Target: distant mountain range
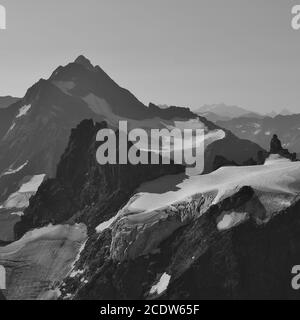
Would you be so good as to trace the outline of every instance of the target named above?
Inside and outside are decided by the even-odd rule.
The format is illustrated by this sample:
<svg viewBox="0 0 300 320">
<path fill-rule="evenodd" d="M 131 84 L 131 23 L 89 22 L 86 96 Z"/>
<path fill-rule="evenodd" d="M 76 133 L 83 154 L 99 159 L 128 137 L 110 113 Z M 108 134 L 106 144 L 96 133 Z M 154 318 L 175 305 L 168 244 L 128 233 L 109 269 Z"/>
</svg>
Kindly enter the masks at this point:
<svg viewBox="0 0 300 320">
<path fill-rule="evenodd" d="M 264 148 L 267 148 L 270 140 L 273 134 L 277 134 L 280 137 L 284 147 L 288 148 L 290 151 L 298 153 L 300 152 L 300 114 L 293 115 L 279 115 L 273 118 L 269 117 L 261 118 L 262 119 L 247 117 L 242 117 L 226 121 L 217 121 L 216 124 L 229 130 L 242 139 L 246 139 L 254 142 L 260 145 Z"/>
<path fill-rule="evenodd" d="M 12 104 L 18 101 L 19 100 L 21 99 L 19 98 L 8 96 L 4 96 L 6 97 L 0 97 L 0 109 L 6 108 Z"/>
<path fill-rule="evenodd" d="M 235 118 L 237 118 L 243 116 L 255 117 L 259 118 L 264 116 L 259 114 L 234 105 L 228 105 L 221 103 L 222 104 L 206 105 L 194 110 L 194 112 L 201 116 L 205 117 L 209 120 L 215 122 L 221 120 L 229 120 Z"/>
<path fill-rule="evenodd" d="M 227 105 L 223 103 L 219 104 L 205 105 L 197 109 L 193 110 L 197 114 L 207 118 L 209 120 L 214 122 L 231 120 L 236 118 L 243 117 L 254 118 L 261 119 L 265 117 L 274 117 L 278 115 L 291 115 L 292 112 L 285 108 L 281 112 L 277 113 L 274 111 L 265 115 L 247 110 L 238 106 L 231 105 Z"/>
</svg>

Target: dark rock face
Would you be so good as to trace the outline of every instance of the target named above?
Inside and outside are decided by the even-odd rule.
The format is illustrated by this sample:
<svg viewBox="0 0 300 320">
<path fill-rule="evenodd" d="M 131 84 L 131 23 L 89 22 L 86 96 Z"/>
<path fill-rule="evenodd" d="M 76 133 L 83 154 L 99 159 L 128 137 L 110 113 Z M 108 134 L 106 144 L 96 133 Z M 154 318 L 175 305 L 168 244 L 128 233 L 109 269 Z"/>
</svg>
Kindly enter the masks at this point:
<svg viewBox="0 0 300 320">
<path fill-rule="evenodd" d="M 234 161 L 230 161 L 228 160 L 224 157 L 220 155 L 217 155 L 215 158 L 213 165 L 213 171 L 214 171 L 222 167 L 227 166 L 237 166 L 237 165 Z"/>
<path fill-rule="evenodd" d="M 20 104 L 17 102 L 8 108 L 6 108 L 0 109 L 0 140 L 3 139 L 3 138 L 9 129 L 12 125 L 13 124 L 13 120 L 17 111 L 20 107 Z"/>
<path fill-rule="evenodd" d="M 57 169 L 56 178 L 47 180 L 41 185 L 37 193 L 30 201 L 30 207 L 26 210 L 22 220 L 16 225 L 15 230 L 18 238 L 31 228 L 44 226 L 50 223 L 56 224 L 68 221 L 73 222 L 84 222 L 91 230 L 103 221 L 107 220 L 117 213 L 121 206 L 125 204 L 138 186 L 143 182 L 157 178 L 163 175 L 180 173 L 184 171 L 185 167 L 178 165 L 108 165 L 100 166 L 96 160 L 96 151 L 100 144 L 96 142 L 96 134 L 101 129 L 106 128 L 106 122 L 95 123 L 91 120 L 84 120 L 72 131 L 68 147 L 62 156 Z"/>
<path fill-rule="evenodd" d="M 6 300 L 4 295 L 3 294 L 1 290 L 0 291 L 0 300 Z"/>
<path fill-rule="evenodd" d="M 226 136 L 223 140 L 215 141 L 212 145 L 208 146 L 206 151 L 205 158 L 205 173 L 208 173 L 217 169 L 224 166 L 231 166 L 252 165 L 263 164 L 268 155 L 266 151 L 258 147 L 256 144 L 246 140 L 239 139 L 230 132 L 226 131 Z"/>
<path fill-rule="evenodd" d="M 217 155 L 215 158 L 213 165 L 213 171 L 214 171 L 222 167 L 229 166 L 238 166 L 237 162 L 231 161 L 220 155 Z M 249 159 L 245 161 L 240 165 L 244 166 L 252 166 L 256 165 L 261 164 L 263 163 L 260 163 L 259 154 L 257 156 L 257 160 L 255 160 L 252 158 Z"/>
<path fill-rule="evenodd" d="M 249 222 L 213 238 L 207 251 L 199 258 L 195 264 L 171 284 L 165 297 L 172 299 L 208 299 L 212 298 L 227 299 L 300 299 L 300 293 L 292 289 L 291 284 L 292 277 L 291 272 L 292 266 L 299 264 L 300 247 L 299 242 L 299 217 L 298 212 L 300 205 L 299 199 L 291 208 L 277 216 L 273 221 L 263 227 L 256 227 Z M 191 236 L 192 241 L 196 241 L 197 235 L 191 230 L 187 231 Z"/>
</svg>

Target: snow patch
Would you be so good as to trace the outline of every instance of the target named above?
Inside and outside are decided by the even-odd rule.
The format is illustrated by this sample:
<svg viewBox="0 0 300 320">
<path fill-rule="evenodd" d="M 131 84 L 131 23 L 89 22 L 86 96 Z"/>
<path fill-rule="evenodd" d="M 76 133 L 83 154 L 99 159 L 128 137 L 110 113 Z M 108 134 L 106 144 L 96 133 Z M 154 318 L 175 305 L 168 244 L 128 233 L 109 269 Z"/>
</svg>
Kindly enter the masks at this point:
<svg viewBox="0 0 300 320">
<path fill-rule="evenodd" d="M 83 274 L 84 272 L 84 270 L 73 270 L 70 275 L 69 277 L 72 278 L 74 278 L 78 276 Z"/>
<path fill-rule="evenodd" d="M 111 219 L 100 224 L 96 227 L 96 231 L 98 234 L 111 227 L 112 224 L 117 220 L 118 216 L 118 213 L 117 215 L 111 218 Z"/>
<path fill-rule="evenodd" d="M 11 209 L 16 208 L 20 209 L 25 208 L 29 206 L 29 200 L 32 196 L 36 194 L 37 190 L 44 180 L 46 175 L 44 174 L 40 174 L 42 175 L 38 175 L 32 176 L 30 180 L 22 185 L 17 192 L 14 193 L 9 196 L 2 207 L 6 209 Z"/>
<path fill-rule="evenodd" d="M 115 115 L 112 111 L 110 106 L 106 100 L 99 97 L 91 93 L 85 97 L 84 96 L 83 101 L 87 103 L 89 108 L 96 114 L 103 116 L 107 119 L 105 120 L 111 120 L 116 123 L 119 121 L 119 117 Z"/>
<path fill-rule="evenodd" d="M 221 219 L 217 225 L 218 230 L 221 231 L 228 230 L 246 221 L 248 217 L 248 214 L 245 212 L 241 213 L 237 212 L 233 212 L 229 214 L 225 214 L 222 219 Z"/>
<path fill-rule="evenodd" d="M 38 175 L 34 175 L 28 182 L 23 184 L 19 190 L 18 192 L 36 192 L 44 180 L 46 175 L 45 174 L 42 174 Z"/>
<path fill-rule="evenodd" d="M 9 129 L 7 133 L 7 134 L 14 129 L 14 128 L 16 124 L 15 122 L 14 122 Z"/>
<path fill-rule="evenodd" d="M 261 131 L 260 128 L 258 131 L 257 129 L 254 133 L 254 135 L 258 135 Z"/>
<path fill-rule="evenodd" d="M 80 258 L 81 254 L 83 251 L 86 245 L 87 241 L 87 240 L 84 242 L 83 243 L 79 249 L 78 253 L 72 265 L 71 269 L 73 270 L 75 266 L 76 262 L 78 262 Z"/>
<path fill-rule="evenodd" d="M 24 215 L 24 212 L 20 212 L 22 211 L 18 212 L 14 212 L 10 214 L 12 215 L 16 215 L 20 217 Z"/>
<path fill-rule="evenodd" d="M 15 128 L 16 124 L 15 121 L 10 127 L 5 135 L 2 139 L 3 140 L 5 140 L 11 131 Z"/>
<path fill-rule="evenodd" d="M 68 95 L 72 95 L 68 92 L 73 89 L 74 89 L 76 85 L 75 82 L 71 81 L 53 81 L 52 83 L 63 92 Z"/>
<path fill-rule="evenodd" d="M 161 277 L 157 284 L 156 284 L 151 288 L 150 293 L 151 294 L 157 294 L 159 295 L 166 291 L 168 287 L 169 283 L 171 279 L 171 276 L 166 273 L 164 273 Z"/>
<path fill-rule="evenodd" d="M 30 109 L 31 107 L 31 105 L 26 105 L 22 107 L 19 109 L 19 112 L 17 116 L 15 117 L 18 118 L 19 118 L 26 115 Z"/>
<path fill-rule="evenodd" d="M 6 171 L 3 175 L 3 176 L 8 175 L 14 174 L 20 171 L 27 165 L 29 161 L 26 161 L 26 162 L 17 168 L 15 169 L 10 169 Z"/>
</svg>

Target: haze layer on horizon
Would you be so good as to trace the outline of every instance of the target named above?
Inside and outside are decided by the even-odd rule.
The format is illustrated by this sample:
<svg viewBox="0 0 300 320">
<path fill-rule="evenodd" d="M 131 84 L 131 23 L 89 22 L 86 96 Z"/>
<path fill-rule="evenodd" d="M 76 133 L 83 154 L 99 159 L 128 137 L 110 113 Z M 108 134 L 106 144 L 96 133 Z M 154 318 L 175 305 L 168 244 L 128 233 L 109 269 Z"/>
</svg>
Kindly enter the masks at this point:
<svg viewBox="0 0 300 320">
<path fill-rule="evenodd" d="M 0 95 L 8 95 L 23 96 L 28 88 L 41 78 L 47 78 L 57 66 L 66 64 L 75 59 L 79 54 L 83 54 L 95 64 L 99 65 L 119 84 L 134 93 L 142 102 L 186 106 L 196 108 L 202 105 L 222 102 L 237 105 L 254 111 L 267 112 L 288 108 L 296 113 L 299 109 L 300 94 L 298 77 L 300 69 L 300 31 L 294 31 L 291 27 L 291 8 L 298 1 L 274 0 L 127 0 L 87 0 L 83 1 L 59 0 L 0 0 L 7 10 L 7 30 L 0 30 Z"/>
</svg>

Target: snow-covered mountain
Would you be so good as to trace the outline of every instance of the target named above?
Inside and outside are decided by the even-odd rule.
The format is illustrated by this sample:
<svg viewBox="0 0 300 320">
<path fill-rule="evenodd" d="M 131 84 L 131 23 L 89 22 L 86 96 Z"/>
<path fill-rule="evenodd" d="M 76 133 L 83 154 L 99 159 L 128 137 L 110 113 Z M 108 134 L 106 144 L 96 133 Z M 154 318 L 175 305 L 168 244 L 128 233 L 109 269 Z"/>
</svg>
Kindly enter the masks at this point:
<svg viewBox="0 0 300 320">
<path fill-rule="evenodd" d="M 99 166 L 94 157 L 97 144 L 94 138 L 100 127 L 107 124 L 84 120 L 72 133 L 68 146 L 59 163 L 56 177 L 43 182 L 18 224 L 16 229 L 20 240 L 0 249 L 0 264 L 6 266 L 9 272 L 8 298 L 87 299 L 166 299 L 249 298 L 294 297 L 298 294 L 288 286 L 283 290 L 289 275 L 291 266 L 300 254 L 299 220 L 300 196 L 300 162 L 293 162 L 275 153 L 270 154 L 264 164 L 248 166 L 228 166 L 204 175 L 187 176 L 180 166 L 133 166 L 115 165 Z M 271 144 L 272 152 L 281 151 L 274 138 Z M 25 259 L 27 268 L 22 266 Z M 50 258 L 49 251 L 55 253 Z"/>
<path fill-rule="evenodd" d="M 109 127 L 116 129 L 120 120 L 127 120 L 130 128 L 142 128 L 146 130 L 178 127 L 182 128 L 189 127 L 204 129 L 207 136 L 211 137 L 210 141 L 211 145 L 207 146 L 205 171 L 210 172 L 213 168 L 213 162 L 216 155 L 221 154 L 230 160 L 241 163 L 256 155 L 262 148 L 248 141 L 242 141 L 229 132 L 194 114 L 188 108 L 172 107 L 162 109 L 152 104 L 145 106 L 131 93 L 117 84 L 98 66 L 92 65 L 90 61 L 81 55 L 75 61 L 65 66 L 59 66 L 47 80 L 41 79 L 29 89 L 24 97 L 9 107 L 0 110 L 0 209 L 1 213 L 0 218 L 1 225 L 5 226 L 5 233 L 0 227 L 0 240 L 13 240 L 13 226 L 26 207 L 21 207 L 20 203 L 28 204 L 19 190 L 29 181 L 38 177 L 54 177 L 56 173 L 56 167 L 68 143 L 71 131 L 84 119 L 92 119 L 99 122 L 105 120 Z M 14 207 L 6 205 L 16 203 Z M 17 212 L 18 216 L 10 214 Z"/>
</svg>

